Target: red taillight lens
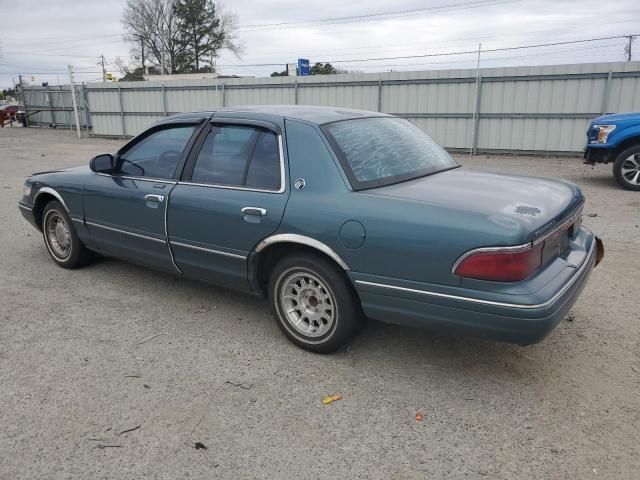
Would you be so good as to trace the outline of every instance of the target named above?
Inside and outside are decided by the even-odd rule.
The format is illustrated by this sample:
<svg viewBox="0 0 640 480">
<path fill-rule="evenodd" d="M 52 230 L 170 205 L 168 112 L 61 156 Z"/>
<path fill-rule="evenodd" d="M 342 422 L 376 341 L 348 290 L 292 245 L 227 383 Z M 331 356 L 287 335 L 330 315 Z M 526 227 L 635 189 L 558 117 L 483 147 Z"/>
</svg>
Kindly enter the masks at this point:
<svg viewBox="0 0 640 480">
<path fill-rule="evenodd" d="M 463 277 L 485 280 L 496 281 L 515 282 L 525 279 L 541 266 L 542 260 L 542 243 L 527 249 L 516 251 L 480 251 L 472 254 L 462 260 L 456 268 L 453 274 Z"/>
</svg>

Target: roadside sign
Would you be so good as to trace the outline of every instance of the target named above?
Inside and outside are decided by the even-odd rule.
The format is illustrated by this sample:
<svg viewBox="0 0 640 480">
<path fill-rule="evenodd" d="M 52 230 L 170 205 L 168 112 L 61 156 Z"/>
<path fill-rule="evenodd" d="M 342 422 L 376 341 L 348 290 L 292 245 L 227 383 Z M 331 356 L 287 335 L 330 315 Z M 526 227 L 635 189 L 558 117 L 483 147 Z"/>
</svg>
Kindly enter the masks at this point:
<svg viewBox="0 0 640 480">
<path fill-rule="evenodd" d="M 302 76 L 306 76 L 310 75 L 309 59 L 305 59 L 299 58 L 298 61 L 298 75 Z"/>
</svg>

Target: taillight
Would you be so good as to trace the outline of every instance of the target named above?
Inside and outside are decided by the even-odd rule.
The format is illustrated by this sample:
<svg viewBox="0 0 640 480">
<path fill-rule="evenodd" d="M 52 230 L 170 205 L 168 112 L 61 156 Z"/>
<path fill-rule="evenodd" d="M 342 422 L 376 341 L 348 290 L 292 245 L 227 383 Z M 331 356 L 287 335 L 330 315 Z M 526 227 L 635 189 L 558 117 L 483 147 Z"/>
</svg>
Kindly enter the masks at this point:
<svg viewBox="0 0 640 480">
<path fill-rule="evenodd" d="M 494 281 L 515 282 L 525 279 L 541 266 L 543 243 L 534 246 L 515 250 L 511 249 L 485 249 L 470 253 L 460 261 L 454 270 L 454 274 L 463 277 Z"/>
</svg>

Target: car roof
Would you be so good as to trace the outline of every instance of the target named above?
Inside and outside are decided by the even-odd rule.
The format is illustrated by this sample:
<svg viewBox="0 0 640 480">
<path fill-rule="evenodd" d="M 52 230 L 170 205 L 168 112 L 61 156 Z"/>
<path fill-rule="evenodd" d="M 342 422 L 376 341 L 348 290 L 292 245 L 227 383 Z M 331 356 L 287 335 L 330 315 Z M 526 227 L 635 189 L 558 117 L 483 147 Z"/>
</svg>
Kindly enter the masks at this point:
<svg viewBox="0 0 640 480">
<path fill-rule="evenodd" d="M 262 105 L 258 106 L 249 106 L 227 107 L 209 111 L 195 112 L 178 114 L 167 118 L 172 120 L 192 118 L 202 118 L 209 117 L 215 114 L 223 116 L 225 112 L 230 113 L 246 113 L 250 115 L 256 114 L 261 115 L 271 115 L 289 119 L 300 120 L 319 125 L 336 121 L 358 118 L 373 117 L 384 117 L 391 116 L 383 113 L 362 110 L 333 107 L 292 105 Z"/>
</svg>

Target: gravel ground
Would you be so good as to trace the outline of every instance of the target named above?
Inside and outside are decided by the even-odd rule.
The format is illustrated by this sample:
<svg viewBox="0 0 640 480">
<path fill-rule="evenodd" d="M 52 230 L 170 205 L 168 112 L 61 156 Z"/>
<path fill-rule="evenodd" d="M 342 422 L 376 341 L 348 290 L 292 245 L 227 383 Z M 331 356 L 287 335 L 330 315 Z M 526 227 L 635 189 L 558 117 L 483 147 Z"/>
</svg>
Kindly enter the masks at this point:
<svg viewBox="0 0 640 480">
<path fill-rule="evenodd" d="M 0 321 L 0 478 L 151 478 L 274 479 L 357 478 L 638 479 L 640 432 L 640 311 L 638 307 L 640 228 L 640 194 L 617 188 L 608 165 L 585 170 L 579 159 L 494 156 L 458 157 L 468 167 L 568 179 L 581 185 L 587 197 L 584 223 L 603 237 L 607 253 L 569 317 L 544 342 L 526 348 L 373 323 L 345 351 L 329 356 L 312 355 L 291 345 L 278 330 L 265 302 L 107 258 L 79 271 L 63 270 L 50 261 L 39 233 L 23 221 L 16 205 L 25 176 L 35 171 L 83 163 L 96 154 L 116 150 L 122 141 L 76 138 L 68 132 L 17 128 L 0 129 L 0 222 Z M 325 407 L 322 397 L 339 392 L 343 399 Z M 203 442 L 208 450 L 195 450 L 193 442 Z M 424 421 L 415 421 L 416 410 L 423 413 Z"/>
</svg>

